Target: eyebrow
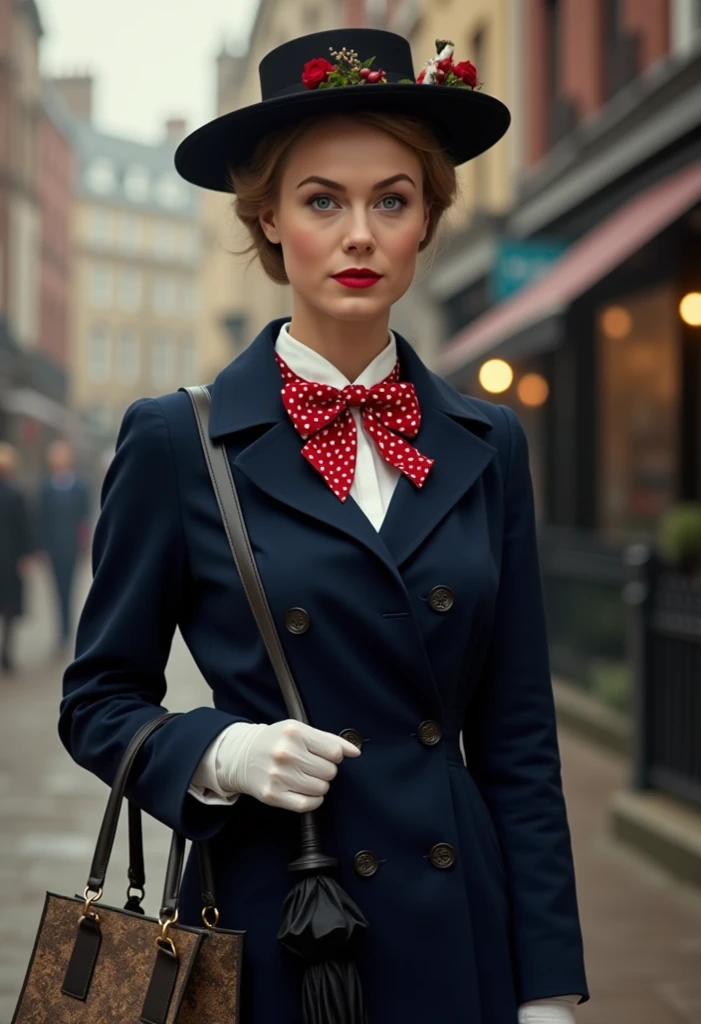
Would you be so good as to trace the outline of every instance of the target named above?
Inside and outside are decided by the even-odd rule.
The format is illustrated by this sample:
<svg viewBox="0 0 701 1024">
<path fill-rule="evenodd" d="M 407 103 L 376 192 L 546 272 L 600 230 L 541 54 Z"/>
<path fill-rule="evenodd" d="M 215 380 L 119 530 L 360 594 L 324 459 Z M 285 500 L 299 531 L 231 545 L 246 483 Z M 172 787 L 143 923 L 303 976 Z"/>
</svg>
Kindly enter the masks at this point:
<svg viewBox="0 0 701 1024">
<path fill-rule="evenodd" d="M 316 183 L 328 188 L 343 192 L 348 192 L 347 188 L 342 184 L 326 178 L 318 176 L 309 176 L 299 183 L 297 189 L 308 183 Z M 414 182 L 408 174 L 404 173 L 399 173 L 377 183 L 373 186 L 373 190 L 377 190 L 388 187 L 402 180 L 408 181 L 412 186 L 416 187 Z"/>
</svg>

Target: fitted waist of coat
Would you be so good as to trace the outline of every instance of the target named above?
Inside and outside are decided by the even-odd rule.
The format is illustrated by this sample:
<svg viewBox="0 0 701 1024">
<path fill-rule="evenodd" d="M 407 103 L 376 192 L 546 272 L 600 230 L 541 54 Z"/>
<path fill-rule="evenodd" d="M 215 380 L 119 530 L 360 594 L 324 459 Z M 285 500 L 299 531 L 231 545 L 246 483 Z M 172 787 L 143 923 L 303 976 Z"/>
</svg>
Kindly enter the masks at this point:
<svg viewBox="0 0 701 1024">
<path fill-rule="evenodd" d="M 445 746 L 445 754 L 447 762 L 465 768 L 465 763 L 460 744 L 460 736 L 464 719 L 464 709 L 443 709 L 441 716 L 442 742 Z"/>
</svg>

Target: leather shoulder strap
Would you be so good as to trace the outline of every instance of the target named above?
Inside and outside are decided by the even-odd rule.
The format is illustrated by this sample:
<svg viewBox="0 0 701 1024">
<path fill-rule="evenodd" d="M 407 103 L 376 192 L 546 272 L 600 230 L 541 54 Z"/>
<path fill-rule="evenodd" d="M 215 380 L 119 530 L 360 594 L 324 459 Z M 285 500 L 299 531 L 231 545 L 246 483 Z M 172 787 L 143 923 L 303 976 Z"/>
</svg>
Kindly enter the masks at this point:
<svg viewBox="0 0 701 1024">
<path fill-rule="evenodd" d="M 289 717 L 308 724 L 308 719 L 278 635 L 251 547 L 239 498 L 225 447 L 212 441 L 209 435 L 210 394 L 206 387 L 196 386 L 181 389 L 189 393 L 197 423 L 201 444 L 232 555 L 249 603 L 281 689 Z"/>
</svg>

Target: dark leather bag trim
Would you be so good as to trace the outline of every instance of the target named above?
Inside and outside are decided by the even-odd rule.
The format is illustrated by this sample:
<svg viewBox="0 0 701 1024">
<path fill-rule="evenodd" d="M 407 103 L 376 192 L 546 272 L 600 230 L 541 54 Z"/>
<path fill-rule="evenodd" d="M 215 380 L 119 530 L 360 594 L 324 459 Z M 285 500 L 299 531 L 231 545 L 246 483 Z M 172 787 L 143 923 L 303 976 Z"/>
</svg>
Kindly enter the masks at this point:
<svg viewBox="0 0 701 1024">
<path fill-rule="evenodd" d="M 178 957 L 167 947 L 159 946 L 156 956 L 156 960 L 145 999 L 140 1019 L 141 1024 L 165 1024 L 177 979 L 179 967 Z"/>
<path fill-rule="evenodd" d="M 172 917 L 178 907 L 182 877 L 182 872 L 186 842 L 183 837 L 173 831 L 167 866 L 161 909 L 161 916 Z"/>
<path fill-rule="evenodd" d="M 118 768 L 114 779 L 98 837 L 88 880 L 88 885 L 91 890 L 96 891 L 104 886 L 104 880 L 114 843 L 121 806 L 127 781 L 135 760 L 147 738 L 172 718 L 177 717 L 177 713 L 167 713 L 161 715 L 157 715 L 143 724 L 129 742 Z"/>
<path fill-rule="evenodd" d="M 62 987 L 61 992 L 76 999 L 83 1001 L 87 998 L 94 970 L 102 940 L 102 935 L 99 924 L 92 918 L 84 917 L 79 925 L 75 942 Z"/>
</svg>

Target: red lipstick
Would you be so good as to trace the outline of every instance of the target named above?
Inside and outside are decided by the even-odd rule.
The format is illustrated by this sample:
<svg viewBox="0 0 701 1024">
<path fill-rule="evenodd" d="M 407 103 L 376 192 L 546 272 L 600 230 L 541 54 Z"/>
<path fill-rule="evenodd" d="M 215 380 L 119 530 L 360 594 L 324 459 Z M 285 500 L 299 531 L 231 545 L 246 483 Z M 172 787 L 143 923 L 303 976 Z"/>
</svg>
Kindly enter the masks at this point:
<svg viewBox="0 0 701 1024">
<path fill-rule="evenodd" d="M 352 288 L 366 288 L 370 287 L 379 281 L 382 275 L 379 274 L 366 268 L 348 268 L 335 275 L 333 275 L 334 279 L 344 286 Z"/>
</svg>

